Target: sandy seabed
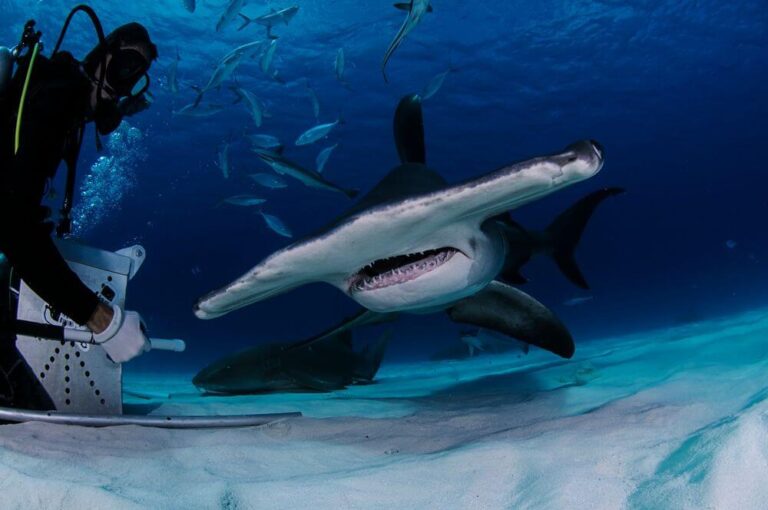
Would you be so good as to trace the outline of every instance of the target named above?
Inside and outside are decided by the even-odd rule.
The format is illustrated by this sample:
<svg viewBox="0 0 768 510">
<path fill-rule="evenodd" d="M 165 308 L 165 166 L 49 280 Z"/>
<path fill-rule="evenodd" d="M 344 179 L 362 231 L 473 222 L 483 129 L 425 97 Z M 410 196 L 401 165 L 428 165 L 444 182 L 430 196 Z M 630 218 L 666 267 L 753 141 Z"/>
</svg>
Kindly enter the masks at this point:
<svg viewBox="0 0 768 510">
<path fill-rule="evenodd" d="M 579 344 L 575 358 L 565 362 L 539 350 L 521 358 L 514 354 L 483 356 L 464 361 L 384 365 L 375 384 L 327 394 L 290 394 L 224 398 L 199 396 L 189 381 L 191 375 L 128 375 L 125 389 L 154 396 L 151 400 L 126 398 L 132 410 L 152 409 L 151 414 L 232 414 L 302 411 L 305 416 L 250 428 L 210 430 L 166 430 L 127 426 L 98 429 L 35 423 L 0 426 L 0 488 L 2 508 L 155 509 L 391 509 L 494 509 L 498 508 L 551 509 L 768 509 L 768 311 L 757 311 L 725 319 Z"/>
</svg>

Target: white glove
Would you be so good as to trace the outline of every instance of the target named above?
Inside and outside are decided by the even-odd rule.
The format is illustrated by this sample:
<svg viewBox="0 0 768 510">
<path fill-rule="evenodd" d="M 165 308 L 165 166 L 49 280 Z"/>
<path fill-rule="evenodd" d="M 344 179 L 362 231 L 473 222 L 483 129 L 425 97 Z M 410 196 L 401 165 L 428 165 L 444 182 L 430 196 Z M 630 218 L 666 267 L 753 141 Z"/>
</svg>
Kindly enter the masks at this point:
<svg viewBox="0 0 768 510">
<path fill-rule="evenodd" d="M 149 350 L 151 346 L 146 334 L 145 327 L 138 313 L 130 311 L 122 311 L 118 306 L 113 307 L 114 315 L 112 322 L 102 333 L 93 335 L 95 342 L 101 345 L 115 363 L 124 363 Z"/>
</svg>

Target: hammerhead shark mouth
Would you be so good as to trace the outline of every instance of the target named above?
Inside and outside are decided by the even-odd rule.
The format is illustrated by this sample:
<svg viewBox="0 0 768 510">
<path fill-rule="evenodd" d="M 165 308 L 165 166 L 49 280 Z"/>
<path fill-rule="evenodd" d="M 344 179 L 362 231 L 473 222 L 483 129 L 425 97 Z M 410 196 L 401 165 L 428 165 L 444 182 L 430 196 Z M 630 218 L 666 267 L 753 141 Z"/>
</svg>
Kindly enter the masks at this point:
<svg viewBox="0 0 768 510">
<path fill-rule="evenodd" d="M 379 259 L 366 266 L 352 276 L 348 282 L 350 294 L 380 289 L 408 282 L 433 271 L 440 267 L 450 260 L 460 250 L 450 247 L 442 247 L 421 252 L 395 256 L 383 259 Z"/>
</svg>

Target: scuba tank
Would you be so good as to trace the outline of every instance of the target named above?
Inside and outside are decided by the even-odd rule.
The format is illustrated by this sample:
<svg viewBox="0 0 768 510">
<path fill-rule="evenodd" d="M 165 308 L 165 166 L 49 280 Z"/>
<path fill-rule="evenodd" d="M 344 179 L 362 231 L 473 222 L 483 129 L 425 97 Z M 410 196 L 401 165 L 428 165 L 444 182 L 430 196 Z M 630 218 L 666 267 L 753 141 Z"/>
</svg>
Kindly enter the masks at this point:
<svg viewBox="0 0 768 510">
<path fill-rule="evenodd" d="M 14 57 L 12 51 L 8 48 L 0 45 L 0 96 L 4 95 L 10 83 L 13 76 Z"/>
</svg>

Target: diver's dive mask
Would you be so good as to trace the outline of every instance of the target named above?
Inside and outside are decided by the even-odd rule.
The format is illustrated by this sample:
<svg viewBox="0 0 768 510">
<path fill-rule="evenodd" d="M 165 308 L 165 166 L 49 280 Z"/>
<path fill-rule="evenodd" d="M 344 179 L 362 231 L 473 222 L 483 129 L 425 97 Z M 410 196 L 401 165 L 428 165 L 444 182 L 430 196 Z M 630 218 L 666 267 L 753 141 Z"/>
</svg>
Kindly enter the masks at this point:
<svg viewBox="0 0 768 510">
<path fill-rule="evenodd" d="M 104 85 L 113 92 L 113 95 L 120 97 L 133 97 L 140 96 L 148 90 L 150 82 L 149 76 L 147 72 L 151 62 L 140 50 L 133 48 L 118 48 L 112 55 L 107 66 Z"/>
<path fill-rule="evenodd" d="M 100 134 L 105 135 L 110 133 L 117 129 L 125 114 L 121 105 L 134 99 L 141 98 L 148 89 L 150 84 L 150 80 L 147 71 L 149 67 L 149 61 L 140 50 L 132 48 L 117 48 L 112 51 L 106 67 L 106 71 L 103 77 L 102 92 L 111 97 L 109 99 L 100 96 L 93 113 L 93 119 Z"/>
</svg>

